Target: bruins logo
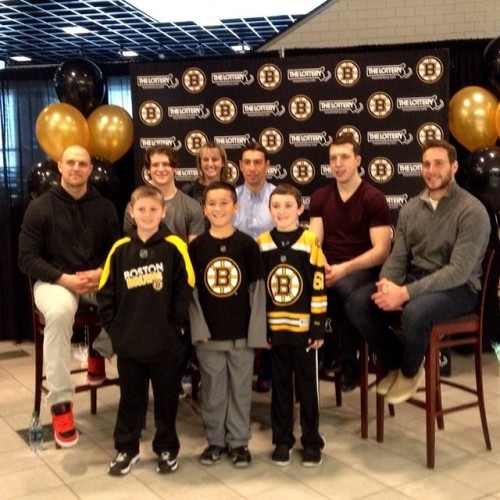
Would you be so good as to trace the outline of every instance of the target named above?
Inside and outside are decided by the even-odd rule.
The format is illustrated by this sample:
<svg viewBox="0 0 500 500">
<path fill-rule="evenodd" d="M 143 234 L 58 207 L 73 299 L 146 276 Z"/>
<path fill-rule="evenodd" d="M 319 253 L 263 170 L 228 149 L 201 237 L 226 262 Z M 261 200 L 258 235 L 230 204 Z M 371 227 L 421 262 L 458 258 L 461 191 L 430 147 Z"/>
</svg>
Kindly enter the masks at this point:
<svg viewBox="0 0 500 500">
<path fill-rule="evenodd" d="M 357 84 L 360 78 L 360 69 L 357 63 L 351 60 L 345 60 L 336 65 L 335 71 L 335 75 L 337 82 L 341 85 L 345 87 L 351 87 Z"/>
<path fill-rule="evenodd" d="M 417 74 L 420 80 L 426 83 L 435 83 L 440 80 L 443 75 L 444 68 L 442 63 L 440 59 L 436 57 L 432 56 L 427 56 L 419 60 L 417 64 Z"/>
<path fill-rule="evenodd" d="M 284 143 L 284 138 L 280 131 L 274 128 L 267 128 L 261 132 L 259 139 L 260 144 L 271 154 L 279 152 L 282 148 Z"/>
<path fill-rule="evenodd" d="M 231 296 L 237 291 L 241 283 L 241 272 L 235 261 L 227 257 L 220 257 L 213 259 L 208 265 L 205 274 L 205 283 L 210 293 L 218 298 Z"/>
<path fill-rule="evenodd" d="M 370 163 L 368 167 L 369 176 L 377 183 L 385 183 L 391 180 L 394 174 L 394 167 L 390 160 L 384 157 L 375 157 Z"/>
<path fill-rule="evenodd" d="M 293 180 L 297 183 L 303 185 L 310 183 L 314 179 L 315 173 L 314 165 L 308 160 L 304 158 L 300 158 L 293 162 L 290 168 L 290 174 Z"/>
<path fill-rule="evenodd" d="M 231 161 L 228 161 L 226 172 L 227 174 L 227 181 L 235 185 L 239 178 L 239 169 L 235 163 Z"/>
<path fill-rule="evenodd" d="M 188 152 L 193 156 L 197 156 L 200 148 L 208 142 L 207 136 L 202 132 L 198 130 L 193 130 L 188 133 L 185 138 L 185 147 Z"/>
<path fill-rule="evenodd" d="M 308 96 L 304 95 L 296 95 L 290 100 L 289 105 L 289 112 L 292 117 L 293 118 L 298 121 L 304 121 L 308 119 L 312 116 L 314 108 L 312 100 Z"/>
<path fill-rule="evenodd" d="M 353 136 L 357 143 L 361 145 L 362 139 L 362 137 L 360 131 L 355 127 L 351 125 L 347 125 L 338 129 L 337 134 L 336 132 L 336 137 L 340 137 L 344 135 L 349 134 Z"/>
<path fill-rule="evenodd" d="M 155 126 L 159 124 L 162 120 L 163 116 L 163 111 L 161 106 L 157 102 L 153 101 L 146 101 L 142 103 L 139 109 L 139 114 L 141 121 L 145 124 L 149 126 Z"/>
<path fill-rule="evenodd" d="M 371 115 L 376 118 L 385 118 L 390 115 L 393 109 L 393 102 L 391 98 L 387 93 L 383 92 L 376 92 L 371 95 L 368 100 L 368 109 Z"/>
<path fill-rule="evenodd" d="M 219 98 L 215 103 L 213 107 L 213 112 L 216 119 L 221 123 L 227 124 L 232 122 L 236 118 L 237 114 L 237 107 L 234 101 L 228 98 Z"/>
<path fill-rule="evenodd" d="M 271 270 L 267 282 L 268 291 L 275 305 L 290 305 L 296 302 L 303 290 L 303 283 L 301 277 L 295 268 L 287 264 L 280 264 Z"/>
<path fill-rule="evenodd" d="M 438 124 L 434 123 L 423 123 L 419 128 L 417 132 L 417 139 L 420 145 L 423 146 L 423 144 L 429 140 L 435 139 L 438 140 L 442 140 L 444 136 L 444 133 L 442 129 Z"/>
<path fill-rule="evenodd" d="M 272 64 L 265 64 L 258 69 L 257 78 L 260 86 L 266 90 L 273 90 L 279 87 L 281 83 L 282 79 L 282 75 L 280 69 L 276 65 Z"/>
<path fill-rule="evenodd" d="M 206 77 L 204 73 L 198 68 L 191 67 L 193 68 L 189 68 L 183 73 L 182 80 L 183 85 L 186 90 L 191 93 L 200 93 L 204 88 L 206 84 Z"/>
</svg>

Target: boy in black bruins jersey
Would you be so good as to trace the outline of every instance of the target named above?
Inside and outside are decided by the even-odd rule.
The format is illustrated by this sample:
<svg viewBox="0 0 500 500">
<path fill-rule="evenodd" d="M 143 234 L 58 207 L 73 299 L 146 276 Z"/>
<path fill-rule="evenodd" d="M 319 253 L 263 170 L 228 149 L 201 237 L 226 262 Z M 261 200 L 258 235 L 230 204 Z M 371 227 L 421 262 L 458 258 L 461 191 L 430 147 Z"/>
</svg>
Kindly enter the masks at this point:
<svg viewBox="0 0 500 500">
<path fill-rule="evenodd" d="M 236 229 L 231 222 L 237 210 L 237 198 L 234 186 L 223 182 L 214 182 L 205 189 L 203 202 L 205 214 L 210 223 L 210 229 L 189 244 L 189 252 L 195 273 L 196 285 L 190 310 L 190 320 L 192 339 L 198 357 L 201 379 L 201 410 L 207 436 L 208 445 L 199 458 L 202 465 L 213 465 L 219 461 L 223 453 L 228 453 L 235 467 L 242 468 L 250 464 L 251 456 L 248 446 L 250 435 L 250 417 L 254 355 L 254 347 L 268 347 L 266 340 L 265 297 L 264 271 L 258 246 L 252 237 Z"/>
<path fill-rule="evenodd" d="M 257 238 L 267 275 L 267 304 L 268 340 L 272 346 L 271 352 L 273 385 L 271 407 L 272 434 L 275 447 L 271 457 L 273 463 L 283 466 L 289 463 L 295 440 L 293 432 L 294 381 L 300 403 L 301 443 L 303 447 L 302 465 L 308 467 L 318 466 L 322 463 L 321 452 L 325 442 L 319 430 L 318 362 L 317 351 L 323 344 L 327 299 L 324 287 L 324 264 L 323 255 L 316 235 L 298 226 L 298 218 L 303 211 L 301 193 L 293 186 L 281 183 L 270 195 L 270 213 L 277 228 L 262 234 Z"/>
<path fill-rule="evenodd" d="M 158 457 L 157 472 L 162 473 L 173 472 L 178 468 L 179 441 L 176 430 L 179 371 L 183 332 L 188 320 L 188 310 L 194 284 L 194 273 L 188 256 L 186 244 L 178 237 L 173 235 L 161 222 L 166 210 L 163 195 L 156 187 L 145 185 L 136 189 L 131 196 L 130 212 L 137 226 L 136 231 L 116 242 L 108 255 L 102 275 L 97 295 L 99 315 L 103 328 L 110 334 L 113 350 L 116 354 L 120 385 L 120 400 L 114 434 L 114 439 L 117 456 L 110 464 L 108 470 L 109 474 L 118 476 L 127 474 L 139 458 L 140 437 L 147 411 L 149 380 L 151 380 L 154 398 L 154 414 L 156 430 L 152 445 Z"/>
</svg>

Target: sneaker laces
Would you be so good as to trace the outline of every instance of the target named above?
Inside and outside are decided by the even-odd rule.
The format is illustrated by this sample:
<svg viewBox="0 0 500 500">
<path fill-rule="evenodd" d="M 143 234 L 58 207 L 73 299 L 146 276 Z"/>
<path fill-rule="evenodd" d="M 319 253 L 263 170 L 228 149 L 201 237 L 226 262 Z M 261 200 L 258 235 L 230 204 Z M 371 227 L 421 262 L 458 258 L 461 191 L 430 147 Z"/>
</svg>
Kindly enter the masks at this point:
<svg viewBox="0 0 500 500">
<path fill-rule="evenodd" d="M 72 412 L 70 411 L 60 415 L 54 415 L 54 427 L 56 427 L 58 431 L 61 435 L 72 433 L 75 429 Z"/>
<path fill-rule="evenodd" d="M 128 457 L 126 453 L 124 452 L 119 452 L 116 457 L 114 461 L 115 463 L 119 463 L 124 462 L 126 461 Z"/>
<path fill-rule="evenodd" d="M 166 451 L 161 453 L 160 460 L 167 463 L 169 466 L 174 464 L 175 463 L 175 459 L 171 459 L 170 452 Z"/>
</svg>

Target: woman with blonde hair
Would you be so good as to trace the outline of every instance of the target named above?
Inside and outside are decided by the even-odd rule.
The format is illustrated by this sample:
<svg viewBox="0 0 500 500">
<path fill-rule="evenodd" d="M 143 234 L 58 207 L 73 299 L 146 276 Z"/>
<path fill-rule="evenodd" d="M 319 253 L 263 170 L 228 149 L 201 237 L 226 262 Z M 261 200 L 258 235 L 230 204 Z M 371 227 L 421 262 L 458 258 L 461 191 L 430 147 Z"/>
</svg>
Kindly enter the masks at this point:
<svg viewBox="0 0 500 500">
<path fill-rule="evenodd" d="M 198 201 L 202 206 L 203 202 L 203 194 L 206 187 L 212 183 L 218 181 L 229 181 L 229 176 L 227 155 L 223 147 L 214 142 L 208 142 L 199 149 L 197 160 L 198 179 L 185 184 L 182 188 L 182 191 Z"/>
</svg>

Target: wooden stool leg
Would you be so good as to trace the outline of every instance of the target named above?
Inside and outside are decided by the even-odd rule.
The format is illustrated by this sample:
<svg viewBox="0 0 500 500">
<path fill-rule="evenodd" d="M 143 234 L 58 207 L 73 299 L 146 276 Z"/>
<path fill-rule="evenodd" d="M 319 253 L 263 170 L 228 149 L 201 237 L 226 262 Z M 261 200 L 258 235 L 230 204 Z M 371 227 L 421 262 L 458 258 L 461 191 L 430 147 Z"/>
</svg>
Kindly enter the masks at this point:
<svg viewBox="0 0 500 500">
<path fill-rule="evenodd" d="M 359 369 L 360 391 L 361 426 L 361 437 L 366 440 L 368 436 L 368 359 L 366 342 L 362 341 L 360 346 Z"/>
<path fill-rule="evenodd" d="M 35 390 L 34 410 L 40 415 L 41 401 L 42 390 L 43 368 L 43 336 L 42 332 L 38 332 L 38 328 L 35 328 Z"/>
</svg>

